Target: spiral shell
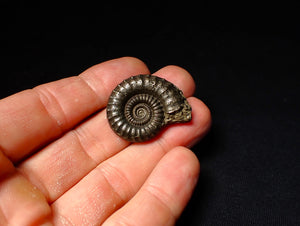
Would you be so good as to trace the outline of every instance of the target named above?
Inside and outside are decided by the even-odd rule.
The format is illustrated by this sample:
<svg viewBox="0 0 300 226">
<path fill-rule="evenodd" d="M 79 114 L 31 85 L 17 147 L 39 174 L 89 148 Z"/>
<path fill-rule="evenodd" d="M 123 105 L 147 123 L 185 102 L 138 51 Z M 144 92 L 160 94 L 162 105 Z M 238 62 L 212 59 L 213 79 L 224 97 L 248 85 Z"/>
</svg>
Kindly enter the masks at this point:
<svg viewBox="0 0 300 226">
<path fill-rule="evenodd" d="M 146 141 L 154 137 L 159 132 L 161 128 L 168 124 L 183 122 L 187 122 L 191 120 L 191 108 L 181 91 L 174 85 L 166 80 L 153 75 L 137 75 L 129 78 L 120 83 L 112 92 L 107 105 L 107 116 L 110 126 L 118 135 L 131 142 L 141 142 Z"/>
</svg>

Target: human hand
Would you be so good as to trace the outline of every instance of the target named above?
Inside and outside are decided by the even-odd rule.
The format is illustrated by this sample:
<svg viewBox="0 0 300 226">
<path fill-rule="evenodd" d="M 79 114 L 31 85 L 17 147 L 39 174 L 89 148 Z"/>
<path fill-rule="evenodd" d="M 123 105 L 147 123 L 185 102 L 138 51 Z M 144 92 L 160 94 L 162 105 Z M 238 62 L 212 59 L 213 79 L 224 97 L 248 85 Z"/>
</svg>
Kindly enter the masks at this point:
<svg viewBox="0 0 300 226">
<path fill-rule="evenodd" d="M 105 106 L 112 89 L 124 79 L 132 75 L 150 73 L 145 64 L 134 58 L 126 57 L 105 62 L 92 67 L 85 71 L 81 75 L 64 79 L 39 86 L 31 90 L 23 91 L 0 101 L 0 225 L 158 225 L 173 225 L 183 210 L 191 195 L 199 174 L 199 163 L 196 157 L 188 148 L 204 136 L 209 129 L 211 120 L 209 110 L 199 99 L 192 97 L 195 87 L 192 77 L 184 69 L 174 66 L 168 66 L 161 69 L 154 74 L 170 81 L 182 90 L 192 107 L 192 119 L 190 123 L 170 125 L 153 140 L 145 143 L 132 144 L 118 137 L 111 129 L 106 118 Z"/>
</svg>

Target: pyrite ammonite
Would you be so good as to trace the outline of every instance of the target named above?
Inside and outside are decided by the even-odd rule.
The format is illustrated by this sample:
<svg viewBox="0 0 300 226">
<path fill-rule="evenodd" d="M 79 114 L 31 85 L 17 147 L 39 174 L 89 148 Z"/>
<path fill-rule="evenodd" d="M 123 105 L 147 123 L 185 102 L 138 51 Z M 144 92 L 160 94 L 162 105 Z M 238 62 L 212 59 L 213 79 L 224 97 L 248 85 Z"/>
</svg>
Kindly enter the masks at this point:
<svg viewBox="0 0 300 226">
<path fill-rule="evenodd" d="M 131 142 L 141 142 L 149 140 L 155 136 L 163 126 L 174 123 L 187 122 L 191 120 L 191 107 L 181 91 L 176 86 L 164 79 L 153 75 L 136 75 L 138 76 L 133 76 L 121 82 L 112 92 L 109 98 L 107 106 L 107 118 L 112 129 L 121 137 Z"/>
</svg>

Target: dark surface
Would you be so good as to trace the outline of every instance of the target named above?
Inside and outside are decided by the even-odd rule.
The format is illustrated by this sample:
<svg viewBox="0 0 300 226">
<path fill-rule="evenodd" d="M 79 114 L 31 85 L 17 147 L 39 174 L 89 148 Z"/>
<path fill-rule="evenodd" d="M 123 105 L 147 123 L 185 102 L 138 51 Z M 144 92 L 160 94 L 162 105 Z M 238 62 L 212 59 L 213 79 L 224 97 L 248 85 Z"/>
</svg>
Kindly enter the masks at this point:
<svg viewBox="0 0 300 226">
<path fill-rule="evenodd" d="M 66 10 L 47 5 L 28 6 L 24 3 L 13 5 L 3 1 L 0 9 L 7 14 L 1 21 L 1 71 L 0 97 L 4 97 L 21 90 L 61 78 L 78 74 L 87 68 L 102 61 L 126 55 L 138 57 L 146 63 L 152 72 L 167 64 L 174 64 L 184 67 L 193 75 L 197 86 L 195 96 L 203 100 L 211 108 L 213 120 L 212 130 L 207 137 L 193 148 L 201 163 L 201 174 L 197 188 L 187 208 L 179 220 L 177 225 L 300 225 L 299 192 L 300 148 L 299 120 L 300 114 L 299 97 L 299 50 L 299 26 L 293 17 L 292 6 L 288 9 L 289 16 L 283 16 L 284 10 L 280 5 L 273 16 L 266 15 L 266 20 L 252 21 L 258 15 L 253 11 L 249 20 L 245 20 L 246 16 L 241 18 L 247 6 L 239 9 L 240 13 L 232 22 L 227 17 L 227 12 L 216 18 L 217 13 L 213 14 L 215 7 L 164 4 L 138 6 L 122 5 L 117 7 L 106 4 L 96 7 L 97 12 L 90 12 L 92 5 L 80 11 Z"/>
</svg>

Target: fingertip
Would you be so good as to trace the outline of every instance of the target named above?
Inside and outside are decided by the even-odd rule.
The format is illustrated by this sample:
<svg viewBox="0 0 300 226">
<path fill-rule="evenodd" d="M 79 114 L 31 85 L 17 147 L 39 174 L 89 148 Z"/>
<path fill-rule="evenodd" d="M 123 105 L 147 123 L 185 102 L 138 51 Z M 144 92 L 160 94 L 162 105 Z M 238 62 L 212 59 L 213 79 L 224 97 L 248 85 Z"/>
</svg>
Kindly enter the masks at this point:
<svg viewBox="0 0 300 226">
<path fill-rule="evenodd" d="M 157 197 L 171 210 L 172 214 L 176 218 L 180 215 L 190 198 L 195 187 L 197 183 L 200 171 L 200 164 L 198 159 L 194 153 L 189 149 L 185 147 L 181 146 L 177 146 L 168 152 L 159 162 L 149 178 L 149 180 L 145 183 L 144 188 L 156 197 Z"/>
<path fill-rule="evenodd" d="M 206 129 L 204 130 L 208 130 L 210 127 L 212 123 L 211 111 L 210 110 L 206 104 L 201 100 L 195 97 L 190 97 L 188 100 L 198 111 L 195 113 L 199 115 L 197 117 L 201 120 L 200 124 L 203 126 L 201 127 Z"/>
<path fill-rule="evenodd" d="M 170 149 L 171 148 L 178 145 L 186 146 L 190 148 L 205 136 L 208 132 L 211 126 L 211 114 L 209 109 L 202 101 L 194 97 L 190 97 L 187 99 L 192 108 L 192 117 L 191 121 L 184 123 L 179 123 L 170 125 L 165 128 L 162 133 L 157 136 L 156 141 L 165 147 Z"/>
<path fill-rule="evenodd" d="M 122 62 L 128 66 L 131 66 L 137 68 L 135 69 L 139 69 L 139 67 L 141 71 L 144 71 L 146 67 L 147 71 L 148 69 L 148 74 L 149 72 L 147 65 L 144 62 L 138 58 L 130 56 L 126 56 L 122 57 L 115 59 L 120 61 L 121 62 Z"/>
<path fill-rule="evenodd" d="M 168 155 L 171 155 L 171 161 L 172 161 L 183 166 L 186 170 L 188 172 L 192 172 L 196 177 L 200 172 L 200 163 L 197 157 L 189 148 L 182 146 L 179 146 L 175 147 L 163 157 L 168 157 Z"/>
<path fill-rule="evenodd" d="M 149 70 L 146 64 L 141 60 L 135 57 L 125 56 L 126 57 L 122 57 L 102 62 L 91 67 L 86 70 L 82 73 L 81 72 L 81 76 L 89 76 L 89 74 L 92 74 L 93 76 L 98 75 L 103 76 L 103 72 L 108 73 L 110 73 L 118 76 L 120 75 L 123 79 L 124 75 L 127 75 L 127 77 L 135 75 L 139 73 L 145 74 L 149 74 Z"/>
<path fill-rule="evenodd" d="M 192 107 L 192 119 L 190 123 L 193 125 L 195 133 L 194 132 L 193 137 L 186 146 L 189 147 L 189 148 L 193 146 L 203 138 L 209 131 L 211 127 L 212 123 L 211 111 L 205 103 L 199 99 L 194 97 L 189 97 L 188 100 Z"/>
<path fill-rule="evenodd" d="M 195 83 L 193 78 L 189 72 L 183 68 L 178 66 L 172 65 L 168 65 L 170 66 L 166 66 L 154 73 L 154 75 L 157 75 L 171 82 L 181 89 L 186 97 L 192 96 L 195 90 Z"/>
<path fill-rule="evenodd" d="M 165 173 L 172 175 L 166 175 L 166 178 L 176 177 L 176 180 L 180 180 L 185 182 L 186 188 L 186 195 L 193 191 L 193 189 L 198 181 L 198 177 L 200 172 L 200 163 L 197 157 L 190 149 L 183 146 L 176 146 L 166 154 L 159 163 L 160 167 L 165 168 Z M 169 172 L 170 166 L 172 166 L 173 170 L 172 172 Z M 177 189 L 181 190 L 183 185 L 179 184 L 180 188 Z M 183 202 L 187 202 L 189 200 L 184 198 Z M 189 198 L 188 195 L 183 197 Z M 172 191 L 175 193 L 180 191 Z M 173 182 L 175 183 L 175 178 Z"/>
</svg>

